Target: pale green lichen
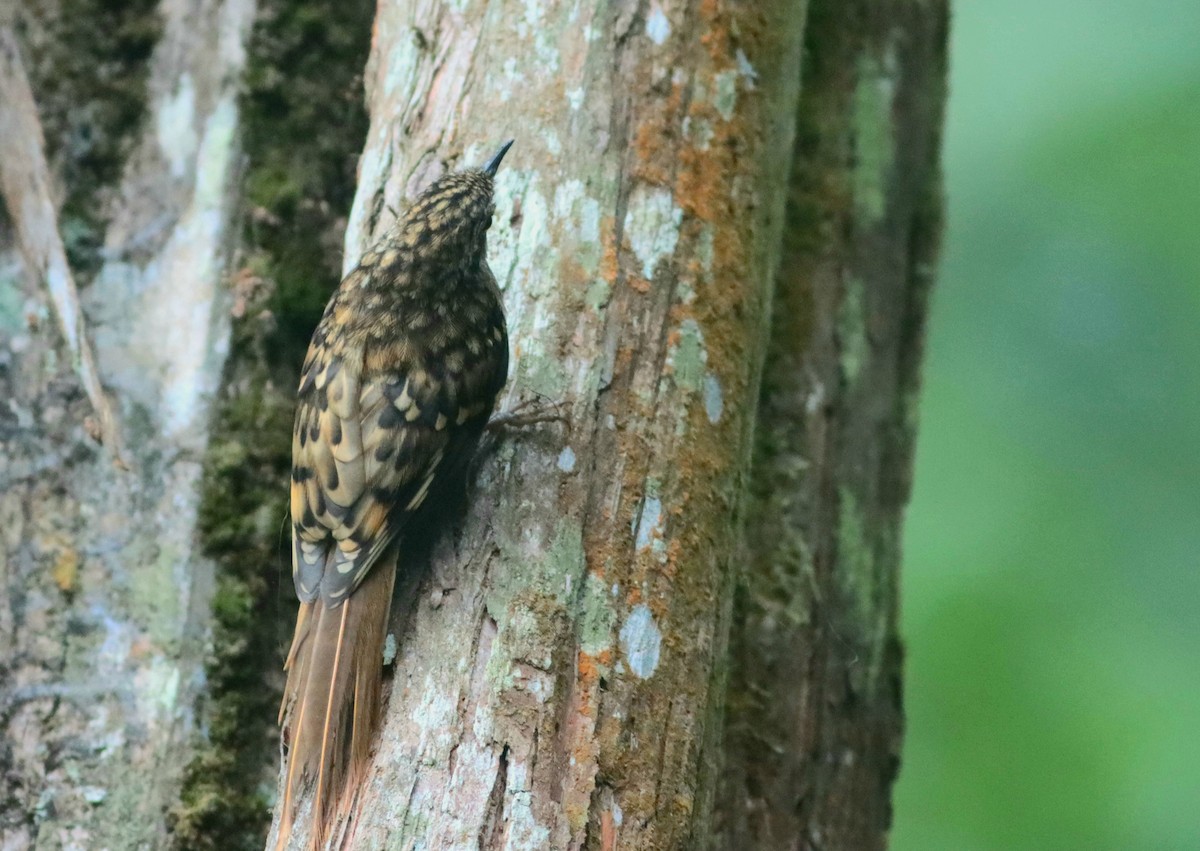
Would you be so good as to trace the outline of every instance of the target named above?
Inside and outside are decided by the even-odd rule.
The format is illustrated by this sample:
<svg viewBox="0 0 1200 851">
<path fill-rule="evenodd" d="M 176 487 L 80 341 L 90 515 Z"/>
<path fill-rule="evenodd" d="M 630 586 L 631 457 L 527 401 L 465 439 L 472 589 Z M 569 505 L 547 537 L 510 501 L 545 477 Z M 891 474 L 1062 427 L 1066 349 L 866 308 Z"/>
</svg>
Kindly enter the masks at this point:
<svg viewBox="0 0 1200 851">
<path fill-rule="evenodd" d="M 498 541 L 501 549 L 502 569 L 494 573 L 487 600 L 489 610 L 501 628 L 505 627 L 513 601 L 535 589 L 540 594 L 553 600 L 555 606 L 566 605 L 571 591 L 569 583 L 583 572 L 584 555 L 582 526 L 570 517 L 557 519 L 550 537 L 541 547 L 541 557 L 529 558 L 527 543 L 521 539 L 498 533 Z"/>
<path fill-rule="evenodd" d="M 506 832 L 508 842 L 506 848 L 521 849 L 552 848 L 550 829 L 538 821 L 533 810 L 533 795 L 527 767 L 523 761 L 514 761 L 509 765 L 507 790 L 509 794 L 507 813 L 508 822 Z"/>
<path fill-rule="evenodd" d="M 568 386 L 568 378 L 561 362 L 547 355 L 533 354 L 522 358 L 520 362 L 520 384 L 537 395 L 550 399 L 559 399 L 565 397 Z"/>
<path fill-rule="evenodd" d="M 735 111 L 737 99 L 737 90 L 739 75 L 738 70 L 729 70 L 718 73 L 715 77 L 715 92 L 713 105 L 724 120 L 728 121 L 732 119 Z"/>
<path fill-rule="evenodd" d="M 611 596 L 604 580 L 593 574 L 587 574 L 579 600 L 579 634 L 580 646 L 583 651 L 593 656 L 600 654 L 611 646 L 616 617 Z"/>
<path fill-rule="evenodd" d="M 155 111 L 155 123 L 157 139 L 162 154 L 170 165 L 172 176 L 178 178 L 186 175 L 187 167 L 194 157 L 199 142 L 196 130 L 196 98 L 195 85 L 191 75 L 185 72 L 181 76 L 174 92 L 165 96 Z"/>
<path fill-rule="evenodd" d="M 847 282 L 844 295 L 837 314 L 840 349 L 840 361 L 843 377 L 847 384 L 851 386 L 856 382 L 869 355 L 869 349 L 866 326 L 865 303 L 865 288 L 862 280 L 852 276 Z"/>
<path fill-rule="evenodd" d="M 580 213 L 580 221 L 578 245 L 576 255 L 578 261 L 587 274 L 594 275 L 598 273 L 601 257 L 600 224 L 600 205 L 595 199 L 585 198 L 581 200 Z"/>
<path fill-rule="evenodd" d="M 722 416 L 724 403 L 722 387 L 717 376 L 710 372 L 705 375 L 703 387 L 703 398 L 706 415 L 711 424 L 718 424 Z"/>
<path fill-rule="evenodd" d="M 636 549 L 640 551 L 652 548 L 657 540 L 661 540 L 662 532 L 662 504 L 660 499 L 652 494 L 647 494 L 640 507 L 634 527 Z"/>
<path fill-rule="evenodd" d="M 27 330 L 24 308 L 25 298 L 18 276 L 18 269 L 0 270 L 0 332 L 9 335 L 16 335 Z"/>
<path fill-rule="evenodd" d="M 649 607 L 640 603 L 633 607 L 620 632 L 621 647 L 629 668 L 635 676 L 641 679 L 647 679 L 655 673 L 660 659 L 662 639 L 662 633 Z"/>
<path fill-rule="evenodd" d="M 678 242 L 683 215 L 682 209 L 676 205 L 673 194 L 666 189 L 639 184 L 630 195 L 624 225 L 632 250 L 640 262 L 643 276 L 651 280 L 660 261 L 672 255 Z"/>
<path fill-rule="evenodd" d="M 715 226 L 709 223 L 704 223 L 701 227 L 698 234 L 695 247 L 695 256 L 705 276 L 712 276 L 713 268 L 715 254 L 714 249 Z"/>
<path fill-rule="evenodd" d="M 585 560 L 582 526 L 575 519 L 562 518 L 556 523 L 555 532 L 546 554 L 546 573 L 553 577 L 577 576 Z M 562 587 L 564 594 L 567 583 L 563 582 Z"/>
<path fill-rule="evenodd" d="M 541 0 L 524 0 L 525 15 L 517 21 L 515 31 L 520 38 L 532 41 L 533 55 L 537 65 L 551 75 L 555 74 L 559 69 L 561 59 L 557 36 L 551 29 L 540 24 L 545 13 L 544 6 Z"/>
<path fill-rule="evenodd" d="M 129 601 L 132 611 L 138 613 L 138 619 L 145 623 L 148 631 L 158 645 L 173 648 L 178 644 L 178 623 L 182 620 L 183 614 L 180 609 L 181 600 L 177 586 L 177 565 L 187 564 L 188 553 L 180 548 L 176 542 L 165 541 L 160 547 L 156 555 L 130 568 L 136 575 L 137 581 L 132 583 L 129 592 Z"/>
<path fill-rule="evenodd" d="M 758 73 L 743 50 L 740 47 L 736 52 L 735 56 L 738 72 L 744 81 L 745 86 L 749 90 L 757 89 Z"/>
<path fill-rule="evenodd" d="M 881 591 L 873 542 L 868 534 L 868 524 L 855 495 L 848 487 L 840 487 L 839 491 L 838 542 L 838 573 L 841 586 L 847 598 L 852 619 L 852 635 L 858 638 L 861 664 L 851 670 L 855 683 L 867 696 L 875 694 L 882 666 L 884 642 L 887 634 L 887 608 L 880 604 Z"/>
<path fill-rule="evenodd" d="M 135 696 L 139 705 L 139 716 L 143 718 L 164 717 L 168 716 L 175 710 L 180 686 L 180 671 L 177 664 L 163 656 L 157 654 L 149 663 L 138 670 L 135 676 Z"/>
<path fill-rule="evenodd" d="M 541 21 L 544 11 L 540 0 L 524 0 L 524 21 L 532 28 L 537 28 Z"/>
<path fill-rule="evenodd" d="M 237 102 L 232 94 L 228 94 L 219 99 L 206 120 L 196 165 L 194 208 L 203 214 L 209 211 L 220 212 L 220 206 L 226 202 L 225 188 L 227 184 L 231 161 L 237 152 L 234 141 L 238 123 Z"/>
<path fill-rule="evenodd" d="M 510 337 L 523 339 L 523 344 L 516 352 L 515 383 L 549 398 L 561 398 L 566 392 L 568 378 L 562 363 L 548 346 L 549 332 L 557 318 L 555 284 L 558 280 L 559 250 L 551 236 L 551 225 L 561 214 L 569 216 L 579 198 L 570 188 L 560 190 L 552 203 L 548 203 L 541 190 L 538 178 L 519 174 L 514 169 L 502 174 L 497 191 L 501 201 L 489 241 L 492 251 L 492 266 L 504 291 L 517 287 L 530 299 L 521 303 L 525 309 L 509 312 Z M 518 200 L 520 205 L 520 227 L 516 230 L 512 225 Z"/>
<path fill-rule="evenodd" d="M 894 129 L 892 123 L 892 108 L 894 82 L 878 60 L 868 55 L 858 65 L 858 79 L 854 94 L 855 165 L 853 172 L 855 206 L 869 225 L 877 222 L 886 211 L 887 189 L 893 167 L 894 145 Z"/>
<path fill-rule="evenodd" d="M 608 282 L 603 279 L 597 278 L 589 285 L 584 298 L 585 303 L 595 312 L 600 313 L 606 307 L 611 296 L 611 287 Z"/>
<path fill-rule="evenodd" d="M 193 203 L 182 218 L 151 270 L 172 282 L 169 288 L 149 284 L 140 306 L 154 326 L 174 329 L 169 339 L 155 347 L 162 376 L 161 395 L 158 406 L 163 433 L 172 436 L 193 434 L 199 421 L 208 416 L 208 403 L 216 389 L 216 378 L 227 351 L 228 340 L 225 322 L 213 322 L 208 318 L 219 314 L 213 302 L 226 298 L 217 261 L 224 238 L 225 213 L 221 196 L 230 178 L 233 153 L 232 132 L 237 110 L 231 100 L 223 100 L 208 120 L 198 162 Z"/>
<path fill-rule="evenodd" d="M 585 184 L 577 178 L 563 182 L 556 188 L 553 206 L 557 227 L 570 244 L 571 257 L 579 263 L 586 275 L 594 276 L 598 273 L 601 256 L 600 227 L 600 205 L 595 199 L 587 196 Z"/>
<path fill-rule="evenodd" d="M 712 123 L 704 117 L 698 117 L 694 118 L 689 116 L 685 121 L 684 130 L 686 136 L 696 150 L 703 151 L 709 150 L 715 137 L 715 131 Z"/>
<path fill-rule="evenodd" d="M 685 391 L 693 393 L 700 390 L 707 362 L 707 354 L 702 333 L 697 322 L 691 319 L 686 319 L 681 323 L 678 340 L 668 354 L 667 362 L 672 369 L 672 375 L 676 385 Z"/>
<path fill-rule="evenodd" d="M 655 45 L 661 45 L 665 43 L 671 32 L 670 23 L 660 4 L 654 3 L 646 17 L 645 33 Z"/>
<path fill-rule="evenodd" d="M 419 64 L 426 50 L 425 38 L 414 33 L 414 37 L 410 39 L 395 39 L 391 50 L 384 55 L 385 70 L 383 76 L 383 91 L 390 96 L 402 85 L 408 83 L 416 73 Z M 377 183 L 370 185 L 381 185 Z"/>
</svg>

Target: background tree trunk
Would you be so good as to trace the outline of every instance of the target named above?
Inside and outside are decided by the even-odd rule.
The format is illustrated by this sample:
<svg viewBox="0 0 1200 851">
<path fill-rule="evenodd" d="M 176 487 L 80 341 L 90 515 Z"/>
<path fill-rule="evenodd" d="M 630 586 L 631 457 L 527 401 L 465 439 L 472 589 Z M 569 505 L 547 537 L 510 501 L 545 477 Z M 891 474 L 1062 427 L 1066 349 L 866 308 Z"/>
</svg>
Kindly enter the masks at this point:
<svg viewBox="0 0 1200 851">
<path fill-rule="evenodd" d="M 813 0 L 808 17 L 804 68 L 781 273 L 777 280 L 771 343 L 762 388 L 746 537 L 746 565 L 736 597 L 724 763 L 714 847 L 769 849 L 868 849 L 885 847 L 891 820 L 891 788 L 900 764 L 902 651 L 897 632 L 901 519 L 910 490 L 924 324 L 942 222 L 939 161 L 946 72 L 947 10 L 944 3 Z"/>
<path fill-rule="evenodd" d="M 277 756 L 273 714 L 292 598 L 278 532 L 284 504 L 292 390 L 306 339 L 332 286 L 355 154 L 362 152 L 342 268 L 349 268 L 407 200 L 442 171 L 478 164 L 508 137 L 517 140 L 500 173 L 490 255 L 505 298 L 515 351 L 505 406 L 539 396 L 567 402 L 572 423 L 499 437 L 483 455 L 458 529 L 414 546 L 397 590 L 390 700 L 378 751 L 345 848 L 869 848 L 884 844 L 900 731 L 896 587 L 900 512 L 907 496 L 921 332 L 940 215 L 936 169 L 944 78 L 944 5 L 932 2 L 663 2 L 588 4 L 389 3 L 263 0 L 246 55 L 252 0 L 142 4 L 115 30 L 154 48 L 113 91 L 84 92 L 70 50 L 54 52 L 70 20 L 77 38 L 104 28 L 91 0 L 63 0 L 18 25 L 58 181 L 64 234 L 106 386 L 113 394 L 135 471 L 119 474 L 79 426 L 88 412 L 35 278 L 23 276 L 5 226 L 0 380 L 12 401 L 4 420 L 2 691 L 7 796 L 0 799 L 2 846 L 261 848 L 267 770 Z M 80 157 L 64 130 L 81 102 L 133 133 L 106 158 Z M 234 127 L 240 113 L 247 159 L 241 232 L 230 225 Z M 216 285 L 232 236 L 243 241 L 229 295 Z M 207 400 L 220 372 L 231 304 L 234 342 L 213 417 Z M 357 107 L 364 63 L 368 113 Z"/>
<path fill-rule="evenodd" d="M 176 801 L 188 746 L 197 733 L 195 705 L 204 684 L 203 658 L 213 580 L 212 565 L 194 550 L 202 459 L 207 444 L 209 399 L 218 382 L 228 339 L 228 301 L 220 281 L 229 253 L 237 158 L 236 90 L 254 10 L 253 0 L 181 0 L 164 4 L 160 16 L 145 2 L 104 14 L 105 4 L 64 2 L 22 5 L 19 16 L 3 15 L 4 196 L 9 215 L 0 231 L 0 604 L 0 772 L 0 848 L 163 848 L 167 834 L 163 813 Z M 84 341 L 94 341 L 100 378 L 111 392 L 129 470 L 114 467 L 112 445 L 100 448 L 84 426 L 93 409 L 76 374 L 79 361 L 65 337 L 47 290 L 66 287 L 62 257 L 47 266 L 37 245 L 59 245 L 53 215 L 61 210 L 60 231 L 82 292 Z M 48 173 L 30 86 L 37 100 L 54 170 Z M 38 231 L 26 227 L 34 208 L 40 208 Z"/>
</svg>

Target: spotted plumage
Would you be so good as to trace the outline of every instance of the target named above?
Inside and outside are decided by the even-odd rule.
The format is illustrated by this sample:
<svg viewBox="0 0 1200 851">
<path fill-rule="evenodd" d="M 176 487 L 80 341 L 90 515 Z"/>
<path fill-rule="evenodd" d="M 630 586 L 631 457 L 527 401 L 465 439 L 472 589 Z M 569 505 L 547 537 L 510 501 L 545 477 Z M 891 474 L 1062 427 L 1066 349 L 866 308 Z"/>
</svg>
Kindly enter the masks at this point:
<svg viewBox="0 0 1200 851">
<path fill-rule="evenodd" d="M 313 842 L 318 848 L 345 809 L 346 797 L 365 764 L 379 696 L 382 646 L 394 577 L 406 526 L 470 458 L 507 376 L 508 340 L 500 294 L 486 260 L 486 235 L 493 213 L 493 174 L 508 145 L 483 169 L 449 174 L 431 185 L 341 283 L 315 332 L 302 369 L 294 431 L 291 494 L 293 579 L 302 606 L 287 663 L 288 681 L 282 710 L 289 760 L 279 835 L 282 848 L 291 831 L 295 798 L 305 782 L 315 781 Z"/>
</svg>

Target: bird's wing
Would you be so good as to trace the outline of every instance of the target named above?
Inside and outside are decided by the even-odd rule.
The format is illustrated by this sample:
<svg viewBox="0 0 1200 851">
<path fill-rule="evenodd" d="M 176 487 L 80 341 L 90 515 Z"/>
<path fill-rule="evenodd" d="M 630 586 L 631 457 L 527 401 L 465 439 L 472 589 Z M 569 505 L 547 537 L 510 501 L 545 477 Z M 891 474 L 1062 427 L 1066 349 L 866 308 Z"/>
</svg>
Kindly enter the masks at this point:
<svg viewBox="0 0 1200 851">
<path fill-rule="evenodd" d="M 291 496 L 294 580 L 299 598 L 309 603 L 319 594 L 329 606 L 336 606 L 355 588 L 401 528 L 407 516 L 421 506 L 443 462 L 450 436 L 451 415 L 432 376 L 405 354 L 403 344 L 390 344 L 390 351 L 367 351 L 367 343 L 352 343 L 345 337 L 317 334 L 302 375 L 294 433 Z"/>
</svg>

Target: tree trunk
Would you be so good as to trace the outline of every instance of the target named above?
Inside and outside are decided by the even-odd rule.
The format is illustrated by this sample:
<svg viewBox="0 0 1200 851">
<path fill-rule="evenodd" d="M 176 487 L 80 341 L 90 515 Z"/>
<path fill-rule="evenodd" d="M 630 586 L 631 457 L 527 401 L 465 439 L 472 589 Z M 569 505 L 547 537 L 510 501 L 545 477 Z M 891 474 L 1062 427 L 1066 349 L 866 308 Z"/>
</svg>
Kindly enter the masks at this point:
<svg viewBox="0 0 1200 851">
<path fill-rule="evenodd" d="M 745 565 L 736 600 L 718 830 L 712 847 L 770 849 L 883 849 L 891 822 L 891 788 L 900 764 L 902 650 L 897 633 L 900 526 L 909 492 L 924 323 L 941 227 L 939 154 L 946 71 L 947 10 L 942 3 L 814 0 L 810 10 L 781 275 L 777 279 L 771 343 L 762 388 L 746 535 Z"/>
<path fill-rule="evenodd" d="M 380 8 L 366 81 L 371 122 L 347 239 L 347 269 L 415 191 L 446 169 L 479 163 L 507 137 L 518 140 L 499 173 L 490 261 L 505 294 L 515 361 L 504 404 L 539 396 L 567 402 L 572 425 L 505 439 L 480 468 L 463 529 L 429 561 L 405 565 L 391 692 L 379 747 L 344 847 L 440 848 L 685 848 L 705 845 L 716 784 L 725 651 L 740 517 L 780 234 L 798 91 L 803 8 L 794 2 L 759 3 L 754 10 L 719 3 L 581 4 L 555 2 L 502 7 L 478 1 L 459 4 L 385 4 Z"/>
<path fill-rule="evenodd" d="M 220 281 L 229 252 L 237 157 L 236 90 L 254 8 L 252 0 L 180 0 L 163 4 L 160 18 L 143 2 L 105 14 L 88 1 L 24 5 L 18 16 L 0 15 L 2 175 L 8 217 L 0 231 L 0 582 L 0 759 L 5 793 L 0 798 L 0 848 L 158 848 L 167 842 L 163 814 L 176 799 L 189 745 L 196 734 L 195 704 L 204 683 L 203 660 L 213 578 L 212 565 L 194 550 L 202 456 L 207 444 L 209 397 L 218 384 L 228 337 L 228 303 Z M 111 394 L 115 432 L 93 417 L 105 394 L 90 395 L 88 360 L 93 342 L 98 375 Z M 82 286 L 82 315 L 76 314 L 68 257 Z M 38 110 L 46 130 L 54 172 L 48 168 Z M 126 470 L 113 464 L 120 443 Z M 92 433 L 108 438 L 99 448 Z"/>
</svg>

